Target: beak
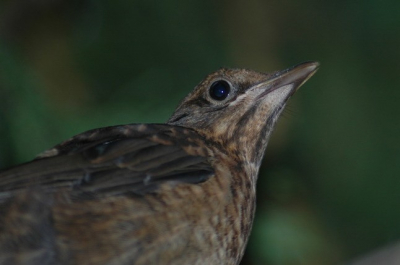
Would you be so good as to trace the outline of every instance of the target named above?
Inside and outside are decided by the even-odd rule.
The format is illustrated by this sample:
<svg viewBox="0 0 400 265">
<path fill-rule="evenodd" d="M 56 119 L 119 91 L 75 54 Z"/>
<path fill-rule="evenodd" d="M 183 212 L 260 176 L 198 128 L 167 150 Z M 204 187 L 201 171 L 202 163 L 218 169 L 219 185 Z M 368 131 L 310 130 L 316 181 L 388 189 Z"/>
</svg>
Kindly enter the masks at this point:
<svg viewBox="0 0 400 265">
<path fill-rule="evenodd" d="M 317 70 L 318 70 L 319 64 L 318 62 L 305 62 L 300 64 L 299 64 L 285 70 L 273 74 L 267 82 L 270 84 L 271 90 L 268 92 L 273 92 L 271 91 L 287 85 L 293 85 L 294 89 L 293 93 L 298 90 L 310 77 L 314 75 Z"/>
<path fill-rule="evenodd" d="M 266 81 L 262 83 L 257 85 L 256 88 L 263 88 L 267 87 L 267 89 L 256 98 L 261 98 L 282 87 L 289 86 L 291 87 L 291 92 L 289 93 L 289 97 L 295 92 L 318 70 L 319 64 L 318 62 L 305 62 L 300 64 L 299 64 L 282 71 L 277 72 L 271 75 Z M 286 96 L 285 101 L 289 98 Z"/>
</svg>

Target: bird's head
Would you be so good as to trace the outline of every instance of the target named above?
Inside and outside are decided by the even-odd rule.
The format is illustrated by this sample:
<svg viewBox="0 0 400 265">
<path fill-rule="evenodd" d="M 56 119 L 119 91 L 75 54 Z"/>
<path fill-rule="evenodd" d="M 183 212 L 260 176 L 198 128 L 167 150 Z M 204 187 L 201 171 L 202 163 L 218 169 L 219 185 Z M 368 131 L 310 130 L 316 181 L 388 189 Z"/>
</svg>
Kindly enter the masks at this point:
<svg viewBox="0 0 400 265">
<path fill-rule="evenodd" d="M 247 161 L 259 166 L 269 138 L 275 123 L 290 96 L 315 73 L 319 64 L 315 62 L 306 62 L 283 71 L 267 74 L 244 69 L 221 69 L 207 76 L 181 103 L 168 121 L 168 124 L 182 126 L 194 129 L 208 138 L 221 144 L 231 152 L 238 154 Z"/>
</svg>

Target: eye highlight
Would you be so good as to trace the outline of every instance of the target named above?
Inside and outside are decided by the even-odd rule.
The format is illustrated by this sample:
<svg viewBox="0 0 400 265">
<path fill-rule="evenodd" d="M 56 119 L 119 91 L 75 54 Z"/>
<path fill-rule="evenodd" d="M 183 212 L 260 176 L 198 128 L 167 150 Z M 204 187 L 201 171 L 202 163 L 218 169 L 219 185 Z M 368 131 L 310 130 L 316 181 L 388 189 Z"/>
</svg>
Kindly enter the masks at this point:
<svg viewBox="0 0 400 265">
<path fill-rule="evenodd" d="M 213 100 L 221 101 L 227 98 L 230 92 L 231 88 L 229 83 L 223 80 L 218 80 L 220 81 L 216 81 L 210 86 L 209 90 L 209 94 Z"/>
</svg>

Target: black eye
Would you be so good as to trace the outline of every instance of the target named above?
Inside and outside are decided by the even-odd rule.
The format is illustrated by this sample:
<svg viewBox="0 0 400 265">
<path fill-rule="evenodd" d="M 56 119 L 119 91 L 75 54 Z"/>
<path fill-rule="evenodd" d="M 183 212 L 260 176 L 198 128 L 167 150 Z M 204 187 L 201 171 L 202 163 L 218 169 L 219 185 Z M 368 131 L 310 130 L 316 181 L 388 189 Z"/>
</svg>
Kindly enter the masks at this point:
<svg viewBox="0 0 400 265">
<path fill-rule="evenodd" d="M 228 82 L 221 80 L 213 83 L 210 88 L 209 91 L 210 96 L 215 100 L 221 101 L 225 99 L 226 99 L 230 92 L 230 86 Z"/>
</svg>

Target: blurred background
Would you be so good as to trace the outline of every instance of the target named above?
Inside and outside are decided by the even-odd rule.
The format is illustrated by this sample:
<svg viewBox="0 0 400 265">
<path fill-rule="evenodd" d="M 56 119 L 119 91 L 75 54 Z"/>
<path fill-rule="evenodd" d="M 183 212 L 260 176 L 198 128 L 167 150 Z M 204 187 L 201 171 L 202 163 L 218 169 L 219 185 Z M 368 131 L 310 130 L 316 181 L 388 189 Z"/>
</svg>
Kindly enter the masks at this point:
<svg viewBox="0 0 400 265">
<path fill-rule="evenodd" d="M 291 100 L 272 137 L 259 178 L 257 212 L 252 235 L 242 265 L 258 265 L 341 264 L 371 250 L 400 239 L 400 31 L 400 1 L 286 0 L 213 1 L 209 0 L 131 1 L 1 0 L 0 8 L 0 169 L 29 160 L 42 151 L 77 133 L 100 126 L 145 122 L 164 122 L 184 96 L 207 74 L 221 67 L 249 68 L 265 72 L 283 69 L 306 60 L 318 60 L 321 64 L 320 70 Z"/>
</svg>

